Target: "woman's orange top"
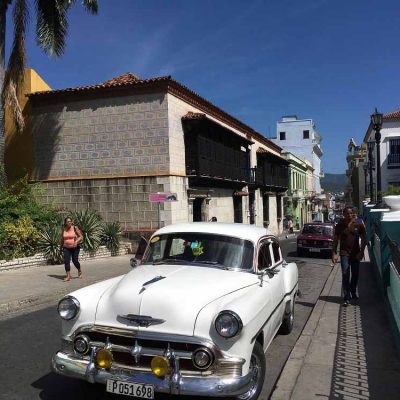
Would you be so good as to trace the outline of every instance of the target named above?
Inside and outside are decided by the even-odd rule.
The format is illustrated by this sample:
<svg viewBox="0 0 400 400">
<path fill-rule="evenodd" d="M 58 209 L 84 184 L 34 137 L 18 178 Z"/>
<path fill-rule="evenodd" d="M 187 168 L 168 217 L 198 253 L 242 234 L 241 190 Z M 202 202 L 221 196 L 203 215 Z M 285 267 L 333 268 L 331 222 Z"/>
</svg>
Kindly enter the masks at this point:
<svg viewBox="0 0 400 400">
<path fill-rule="evenodd" d="M 64 228 L 63 233 L 63 246 L 66 248 L 74 248 L 75 246 L 75 241 L 76 235 L 75 231 L 74 226 L 71 226 L 69 230 L 66 231 Z"/>
</svg>

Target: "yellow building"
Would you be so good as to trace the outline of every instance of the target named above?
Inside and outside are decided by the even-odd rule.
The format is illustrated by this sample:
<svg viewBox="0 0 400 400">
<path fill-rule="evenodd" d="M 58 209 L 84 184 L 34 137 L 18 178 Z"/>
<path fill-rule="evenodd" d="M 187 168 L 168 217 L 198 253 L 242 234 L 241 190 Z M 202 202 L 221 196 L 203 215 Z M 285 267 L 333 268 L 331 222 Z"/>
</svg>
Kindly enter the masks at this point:
<svg viewBox="0 0 400 400">
<path fill-rule="evenodd" d="M 31 104 L 26 95 L 34 92 L 51 90 L 50 86 L 32 69 L 26 69 L 23 86 L 18 96 L 19 101 L 25 120 L 25 130 L 19 134 L 16 130 L 10 110 L 6 108 L 5 120 L 5 167 L 9 183 L 13 183 L 19 178 L 26 175 L 31 176 L 34 167 L 33 154 L 33 144 L 31 120 Z"/>
</svg>

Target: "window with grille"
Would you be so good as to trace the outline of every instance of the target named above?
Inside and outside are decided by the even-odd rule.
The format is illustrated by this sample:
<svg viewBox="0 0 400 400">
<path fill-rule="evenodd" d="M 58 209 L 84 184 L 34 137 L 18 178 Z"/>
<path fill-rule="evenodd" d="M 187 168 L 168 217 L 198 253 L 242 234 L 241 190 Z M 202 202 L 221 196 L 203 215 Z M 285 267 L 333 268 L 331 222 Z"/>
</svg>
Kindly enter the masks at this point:
<svg viewBox="0 0 400 400">
<path fill-rule="evenodd" d="M 389 144 L 388 165 L 391 165 L 396 164 L 400 165 L 400 138 L 396 138 L 398 139 L 389 139 Z"/>
</svg>

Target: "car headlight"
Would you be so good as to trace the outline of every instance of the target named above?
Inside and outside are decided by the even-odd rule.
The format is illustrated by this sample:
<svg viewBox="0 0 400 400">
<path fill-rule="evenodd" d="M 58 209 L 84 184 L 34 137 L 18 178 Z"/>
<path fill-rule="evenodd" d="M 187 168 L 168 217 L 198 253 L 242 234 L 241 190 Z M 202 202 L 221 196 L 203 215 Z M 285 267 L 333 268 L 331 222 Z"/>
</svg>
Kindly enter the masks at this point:
<svg viewBox="0 0 400 400">
<path fill-rule="evenodd" d="M 71 296 L 66 296 L 68 297 L 65 297 L 59 301 L 57 309 L 60 316 L 62 318 L 66 320 L 70 320 L 74 318 L 78 313 L 80 308 L 80 304 L 78 300 L 75 298 Z"/>
<path fill-rule="evenodd" d="M 202 370 L 206 369 L 212 364 L 213 360 L 213 355 L 210 350 L 204 347 L 196 349 L 193 353 L 192 358 L 192 360 L 193 364 L 198 368 Z"/>
<path fill-rule="evenodd" d="M 237 314 L 232 311 L 221 311 L 218 315 L 215 321 L 215 326 L 217 333 L 221 336 L 225 338 L 231 338 L 239 334 L 243 326 L 243 324 L 240 318 Z"/>
</svg>

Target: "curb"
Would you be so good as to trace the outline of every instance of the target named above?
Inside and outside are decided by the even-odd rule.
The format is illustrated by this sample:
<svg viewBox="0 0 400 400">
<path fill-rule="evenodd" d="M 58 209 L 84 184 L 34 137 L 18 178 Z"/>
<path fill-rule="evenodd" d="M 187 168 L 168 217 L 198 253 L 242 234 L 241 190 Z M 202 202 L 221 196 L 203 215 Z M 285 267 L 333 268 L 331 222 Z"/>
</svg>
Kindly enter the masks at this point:
<svg viewBox="0 0 400 400">
<path fill-rule="evenodd" d="M 318 300 L 309 318 L 287 360 L 276 385 L 270 398 L 272 400 L 290 400 L 305 360 L 306 355 L 311 342 L 312 337 L 318 325 L 319 320 L 322 314 L 326 302 L 322 300 Z M 327 296 L 329 293 L 334 283 L 337 274 L 340 269 L 340 265 L 336 264 L 332 270 L 319 296 Z"/>
<path fill-rule="evenodd" d="M 7 316 L 9 314 L 24 310 L 33 307 L 51 303 L 56 301 L 60 299 L 64 296 L 72 291 L 71 288 L 65 287 L 65 289 L 55 291 L 49 294 L 38 295 L 25 297 L 21 299 L 13 300 L 9 302 L 0 304 L 0 318 Z M 92 285 L 105 279 L 98 279 L 94 281 L 92 281 L 87 285 Z M 78 291 L 79 289 L 73 289 Z"/>
</svg>

